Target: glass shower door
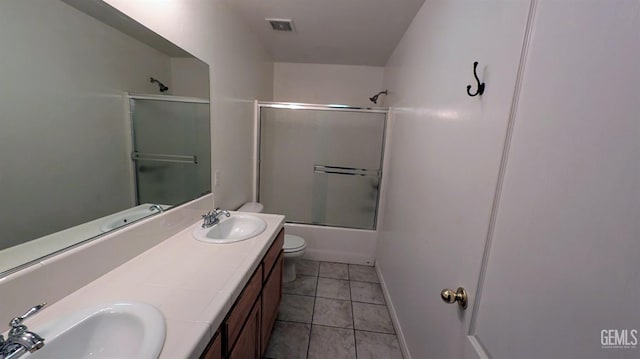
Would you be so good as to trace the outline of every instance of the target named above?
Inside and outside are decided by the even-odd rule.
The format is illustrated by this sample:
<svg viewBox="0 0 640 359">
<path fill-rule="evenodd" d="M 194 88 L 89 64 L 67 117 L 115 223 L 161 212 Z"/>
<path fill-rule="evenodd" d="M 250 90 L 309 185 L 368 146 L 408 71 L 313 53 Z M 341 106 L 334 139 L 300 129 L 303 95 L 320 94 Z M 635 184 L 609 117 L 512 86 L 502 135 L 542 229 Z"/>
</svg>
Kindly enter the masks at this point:
<svg viewBox="0 0 640 359">
<path fill-rule="evenodd" d="M 263 106 L 260 111 L 260 145 L 259 200 L 264 204 L 266 212 L 285 214 L 288 222 L 364 229 L 375 229 L 383 148 L 386 113 L 382 111 L 357 111 L 296 107 L 296 109 Z"/>
<path fill-rule="evenodd" d="M 187 102 L 172 100 L 140 98 L 130 98 L 130 105 L 132 122 L 133 152 L 132 156 L 135 168 L 137 204 L 152 203 L 167 205 L 175 205 L 183 203 L 210 191 L 210 143 L 209 104 L 205 101 L 193 101 Z"/>
</svg>

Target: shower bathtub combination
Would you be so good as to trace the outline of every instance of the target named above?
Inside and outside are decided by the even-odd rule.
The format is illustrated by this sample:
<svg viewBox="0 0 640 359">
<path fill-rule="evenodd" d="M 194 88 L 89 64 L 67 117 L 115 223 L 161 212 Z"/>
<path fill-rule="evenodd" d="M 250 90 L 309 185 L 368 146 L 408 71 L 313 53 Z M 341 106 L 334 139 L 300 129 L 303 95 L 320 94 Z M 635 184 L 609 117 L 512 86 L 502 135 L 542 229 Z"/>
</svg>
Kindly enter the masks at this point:
<svg viewBox="0 0 640 359">
<path fill-rule="evenodd" d="M 382 174 L 385 137 L 388 110 L 384 108 L 364 108 L 339 105 L 325 105 L 275 102 L 257 102 L 256 135 L 256 177 L 255 200 L 263 204 L 267 213 L 277 213 L 286 215 L 285 232 L 303 237 L 307 241 L 306 258 L 320 260 L 373 265 L 376 245 L 376 231 Z"/>
</svg>

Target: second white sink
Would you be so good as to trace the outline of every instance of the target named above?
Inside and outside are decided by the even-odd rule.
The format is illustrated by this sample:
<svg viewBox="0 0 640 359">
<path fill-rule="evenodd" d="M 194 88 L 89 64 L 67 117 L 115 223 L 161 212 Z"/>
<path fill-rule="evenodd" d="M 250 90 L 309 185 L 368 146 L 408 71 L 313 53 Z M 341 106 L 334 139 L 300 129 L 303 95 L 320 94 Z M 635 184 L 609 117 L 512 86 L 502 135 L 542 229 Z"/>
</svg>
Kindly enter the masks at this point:
<svg viewBox="0 0 640 359">
<path fill-rule="evenodd" d="M 211 243 L 230 243 L 245 240 L 256 236 L 263 232 L 266 228 L 266 222 L 257 216 L 239 213 L 233 213 L 230 218 L 225 217 L 217 224 L 208 228 L 203 228 L 199 225 L 194 229 L 193 234 L 194 238 L 201 241 Z"/>
<path fill-rule="evenodd" d="M 45 326 L 30 328 L 45 339 L 45 346 L 32 354 L 28 354 L 22 357 L 31 359 L 42 358 L 61 358 L 126 359 L 132 358 L 141 359 L 156 359 L 161 352 L 164 342 L 166 330 L 166 326 L 163 314 L 156 308 L 145 303 L 131 302 L 107 304 L 73 313 L 69 316 L 53 322 Z"/>
</svg>

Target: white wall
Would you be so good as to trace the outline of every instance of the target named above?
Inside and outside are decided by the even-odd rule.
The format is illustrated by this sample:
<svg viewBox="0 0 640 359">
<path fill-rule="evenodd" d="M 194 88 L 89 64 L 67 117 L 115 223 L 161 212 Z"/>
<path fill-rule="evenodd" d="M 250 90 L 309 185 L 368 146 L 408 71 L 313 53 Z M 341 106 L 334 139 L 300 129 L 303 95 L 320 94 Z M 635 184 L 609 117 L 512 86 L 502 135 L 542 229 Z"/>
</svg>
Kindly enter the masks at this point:
<svg viewBox="0 0 640 359">
<path fill-rule="evenodd" d="M 386 191 L 376 254 L 376 264 L 389 294 L 392 313 L 400 325 L 398 333 L 413 358 L 461 358 L 472 310 L 460 311 L 456 306 L 444 304 L 438 295 L 443 288 L 465 287 L 470 293 L 472 307 L 484 249 L 507 129 L 529 6 L 525 1 L 500 1 L 432 0 L 426 2 L 418 13 L 385 67 L 385 85 L 391 92 L 386 104 L 392 106 L 389 154 L 389 163 L 383 183 Z M 473 61 L 480 61 L 479 75 L 486 83 L 486 93 L 480 97 L 468 97 L 465 86 L 474 84 Z"/>
<path fill-rule="evenodd" d="M 129 180 L 128 127 L 123 118 L 123 91 L 155 93 L 158 88 L 147 80 L 151 76 L 160 78 L 170 86 L 170 62 L 167 56 L 115 30 L 61 2 L 42 0 L 23 1 L 11 0 L 0 2 L 0 42 L 3 46 L 0 70 L 0 162 L 2 166 L 0 173 L 0 226 L 3 232 L 0 248 L 9 246 L 88 221 L 130 207 L 131 190 Z"/>
<path fill-rule="evenodd" d="M 142 0 L 138 1 L 120 0 L 104 0 L 108 3 L 204 61 L 210 64 L 212 140 L 212 170 L 220 173 L 220 183 L 213 190 L 216 207 L 235 208 L 252 199 L 253 185 L 253 131 L 254 99 L 272 101 L 273 85 L 273 61 L 254 35 L 230 9 L 220 0 L 205 1 L 197 0 Z"/>
<path fill-rule="evenodd" d="M 368 107 L 384 105 L 382 101 L 378 101 L 378 105 L 372 103 L 367 99 L 383 89 L 383 67 L 342 65 L 285 63 L 275 63 L 274 70 L 273 95 L 274 101 L 328 104 L 342 104 Z M 379 98 L 384 101 L 384 95 Z"/>
<path fill-rule="evenodd" d="M 206 63 L 194 58 L 170 58 L 171 70 L 171 81 L 172 87 L 168 90 L 172 93 L 181 96 L 203 98 L 209 99 L 209 67 Z"/>
</svg>

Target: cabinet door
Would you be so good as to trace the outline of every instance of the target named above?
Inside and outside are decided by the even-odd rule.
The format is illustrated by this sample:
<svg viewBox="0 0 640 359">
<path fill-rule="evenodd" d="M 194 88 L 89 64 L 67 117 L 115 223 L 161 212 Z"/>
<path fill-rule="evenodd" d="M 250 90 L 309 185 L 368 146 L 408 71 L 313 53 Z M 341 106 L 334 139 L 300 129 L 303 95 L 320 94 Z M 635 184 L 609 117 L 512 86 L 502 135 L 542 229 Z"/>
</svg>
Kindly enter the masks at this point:
<svg viewBox="0 0 640 359">
<path fill-rule="evenodd" d="M 222 359 L 222 334 L 221 336 L 219 331 L 215 336 L 211 344 L 204 354 L 200 357 L 203 359 Z"/>
<path fill-rule="evenodd" d="M 261 347 L 261 352 L 263 355 L 266 350 L 271 332 L 276 319 L 281 298 L 283 267 L 283 254 L 282 250 L 272 270 L 263 287 L 262 302 Z"/>
<path fill-rule="evenodd" d="M 251 314 L 251 312 L 257 300 L 259 304 L 259 297 L 262 287 L 262 280 L 263 276 L 262 271 L 262 265 L 259 265 L 258 268 L 246 286 L 230 312 L 225 322 L 226 324 L 226 342 L 227 352 L 233 348 L 240 335 L 242 329 Z"/>
<path fill-rule="evenodd" d="M 260 332 L 261 310 L 261 301 L 259 297 L 254 306 L 246 322 L 239 335 L 238 339 L 229 356 L 229 359 L 260 359 Z"/>
</svg>

